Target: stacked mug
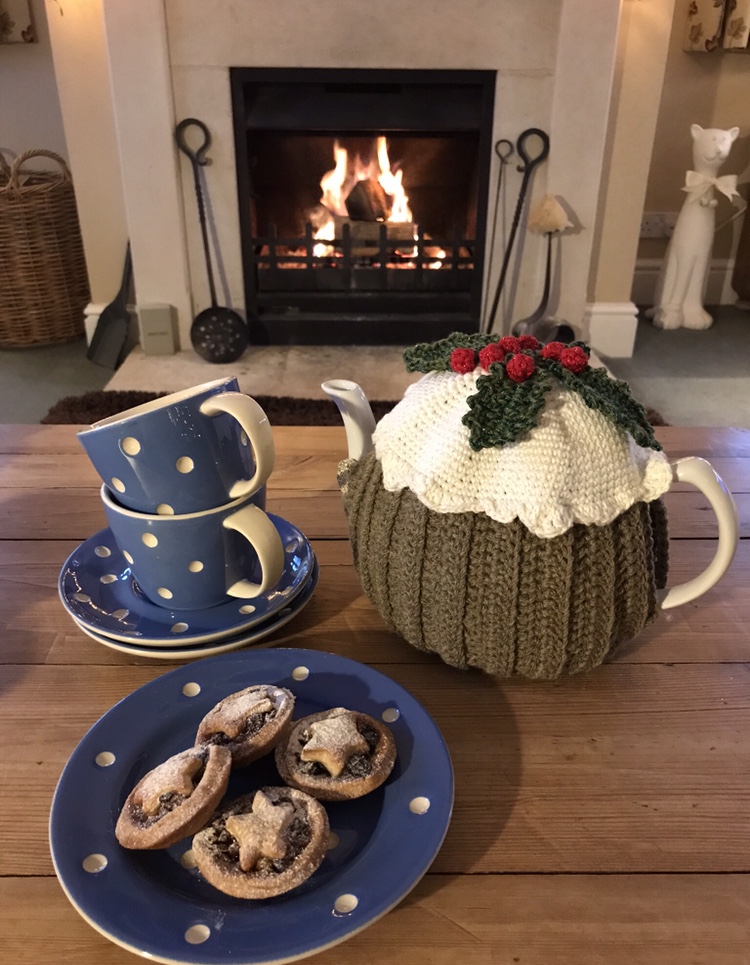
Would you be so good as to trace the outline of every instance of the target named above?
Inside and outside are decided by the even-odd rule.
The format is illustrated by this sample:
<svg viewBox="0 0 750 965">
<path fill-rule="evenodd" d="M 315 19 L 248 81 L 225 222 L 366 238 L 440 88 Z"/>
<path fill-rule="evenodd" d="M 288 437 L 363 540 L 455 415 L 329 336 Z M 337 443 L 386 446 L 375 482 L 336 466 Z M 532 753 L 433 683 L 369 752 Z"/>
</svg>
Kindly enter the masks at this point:
<svg viewBox="0 0 750 965">
<path fill-rule="evenodd" d="M 271 428 L 265 413 L 255 400 L 240 392 L 235 376 L 198 385 L 157 399 L 102 420 L 77 435 L 102 481 L 101 498 L 113 538 L 129 565 L 133 578 L 147 599 L 159 606 L 177 610 L 202 610 L 226 602 L 229 597 L 251 600 L 272 591 L 284 572 L 285 556 L 279 529 L 265 511 L 266 482 L 273 470 L 275 451 Z"/>
</svg>

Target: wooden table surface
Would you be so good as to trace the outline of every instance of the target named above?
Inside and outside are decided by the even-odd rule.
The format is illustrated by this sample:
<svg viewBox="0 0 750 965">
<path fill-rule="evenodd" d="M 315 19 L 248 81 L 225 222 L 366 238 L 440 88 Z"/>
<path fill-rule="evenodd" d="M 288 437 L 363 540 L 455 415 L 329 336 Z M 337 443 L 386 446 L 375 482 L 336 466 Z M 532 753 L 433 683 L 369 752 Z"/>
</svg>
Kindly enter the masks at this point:
<svg viewBox="0 0 750 965">
<path fill-rule="evenodd" d="M 635 965 L 746 965 L 750 960 L 750 479 L 750 431 L 662 427 L 656 432 L 670 458 L 693 454 L 709 459 L 738 500 L 742 538 L 733 564 L 719 585 L 700 599 L 665 613 L 607 665 L 587 675 L 550 683 L 500 679 L 454 669 L 414 649 L 388 630 L 362 592 L 353 565 L 334 471 L 345 450 L 343 428 L 276 428 L 277 466 L 269 482 L 268 508 L 295 523 L 309 538 L 321 563 L 321 580 L 310 605 L 267 643 L 341 653 L 376 668 L 407 688 L 434 718 L 448 743 L 455 770 L 455 808 L 445 842 L 425 877 L 393 911 L 343 944 L 307 959 L 317 965 L 454 965 Z M 58 599 L 56 585 L 61 566 L 76 546 L 105 525 L 96 476 L 70 426 L 4 426 L 0 431 L 0 956 L 8 965 L 124 965 L 137 959 L 87 925 L 67 900 L 54 874 L 47 834 L 51 797 L 66 761 L 89 727 L 117 701 L 178 664 L 126 656 L 96 643 L 77 628 Z M 717 525 L 702 495 L 678 485 L 667 496 L 671 541 L 671 582 L 682 582 L 703 568 L 714 552 Z"/>
</svg>

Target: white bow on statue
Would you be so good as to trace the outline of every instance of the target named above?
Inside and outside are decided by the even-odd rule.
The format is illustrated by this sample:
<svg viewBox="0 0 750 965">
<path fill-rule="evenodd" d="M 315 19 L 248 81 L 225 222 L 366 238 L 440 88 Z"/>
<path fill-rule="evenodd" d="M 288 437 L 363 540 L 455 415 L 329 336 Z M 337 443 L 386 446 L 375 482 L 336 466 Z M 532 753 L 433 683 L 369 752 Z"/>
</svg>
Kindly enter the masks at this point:
<svg viewBox="0 0 750 965">
<path fill-rule="evenodd" d="M 731 201 L 735 196 L 739 196 L 737 189 L 737 175 L 726 175 L 719 177 L 712 177 L 696 171 L 688 170 L 686 174 L 686 182 L 682 190 L 688 193 L 688 203 L 699 201 L 701 205 L 715 207 L 718 202 L 713 198 L 711 189 L 714 188 L 724 195 Z"/>
<path fill-rule="evenodd" d="M 717 176 L 739 133 L 739 128 L 723 129 L 705 129 L 694 123 L 690 128 L 693 141 L 693 170 L 688 170 L 683 190 L 688 194 L 678 215 L 659 278 L 654 306 L 647 314 L 656 326 L 665 329 L 684 327 L 692 329 L 707 329 L 713 322 L 711 315 L 704 309 L 703 304 L 715 228 L 716 190 L 731 200 L 739 194 L 736 189 L 737 179 L 735 175 Z"/>
</svg>

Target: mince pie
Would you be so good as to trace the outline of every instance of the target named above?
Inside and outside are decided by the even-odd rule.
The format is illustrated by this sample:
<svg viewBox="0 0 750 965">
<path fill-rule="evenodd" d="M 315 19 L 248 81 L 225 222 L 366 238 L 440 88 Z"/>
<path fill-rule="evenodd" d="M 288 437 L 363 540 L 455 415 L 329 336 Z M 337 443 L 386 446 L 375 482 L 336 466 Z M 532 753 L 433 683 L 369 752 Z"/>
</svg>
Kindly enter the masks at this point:
<svg viewBox="0 0 750 965">
<path fill-rule="evenodd" d="M 261 684 L 252 686 L 224 698 L 204 717 L 198 728 L 196 739 L 197 745 L 217 745 L 226 747 L 231 751 L 233 767 L 243 767 L 270 752 L 285 733 L 291 720 L 295 699 L 290 690 L 272 685 Z"/>
<path fill-rule="evenodd" d="M 120 845 L 130 849 L 165 849 L 185 837 L 193 834 L 206 824 L 226 790 L 232 765 L 231 753 L 228 748 L 220 746 L 196 746 L 173 756 L 147 773 L 138 783 L 126 799 L 116 824 L 115 833 Z"/>
<path fill-rule="evenodd" d="M 387 727 L 367 714 L 339 707 L 305 717 L 295 722 L 288 735 L 276 746 L 275 757 L 278 770 L 284 782 L 323 800 L 345 800 L 359 797 L 372 791 L 386 780 L 392 770 L 396 756 L 395 740 Z"/>
<path fill-rule="evenodd" d="M 197 867 L 206 880 L 220 891 L 238 898 L 261 899 L 283 894 L 307 880 L 320 865 L 326 852 L 329 832 L 328 816 L 324 808 L 317 800 L 298 790 L 287 787 L 265 787 L 230 801 L 216 812 L 208 825 L 196 834 L 192 842 L 192 851 Z"/>
</svg>

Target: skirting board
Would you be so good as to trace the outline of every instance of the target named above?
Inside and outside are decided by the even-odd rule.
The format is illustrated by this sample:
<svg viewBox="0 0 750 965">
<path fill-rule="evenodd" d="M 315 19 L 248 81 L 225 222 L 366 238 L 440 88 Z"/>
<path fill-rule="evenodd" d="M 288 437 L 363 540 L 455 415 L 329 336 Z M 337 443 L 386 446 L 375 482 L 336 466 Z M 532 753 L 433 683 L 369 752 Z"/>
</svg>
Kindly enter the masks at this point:
<svg viewBox="0 0 750 965">
<path fill-rule="evenodd" d="M 736 303 L 737 295 L 731 287 L 731 280 L 734 267 L 734 259 L 713 259 L 710 264 L 704 304 L 709 305 L 730 305 Z M 655 300 L 657 284 L 663 261 L 659 259 L 639 259 L 636 263 L 631 294 L 632 301 L 639 306 L 652 307 Z"/>
<path fill-rule="evenodd" d="M 599 355 L 610 358 L 630 358 L 633 354 L 637 324 L 638 308 L 633 302 L 612 303 L 606 302 L 596 302 L 586 305 L 584 317 L 584 329 L 588 334 L 588 341 L 592 349 Z"/>
</svg>

